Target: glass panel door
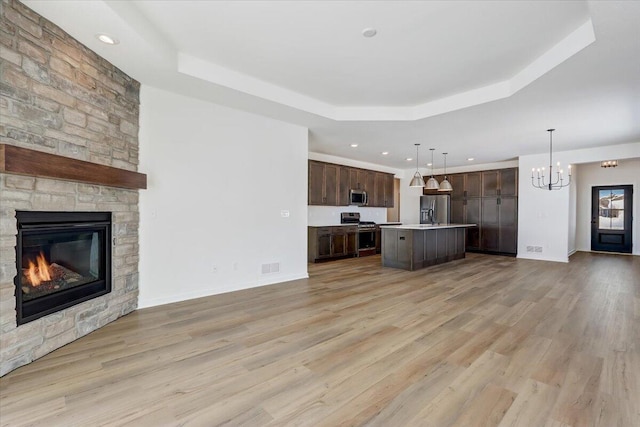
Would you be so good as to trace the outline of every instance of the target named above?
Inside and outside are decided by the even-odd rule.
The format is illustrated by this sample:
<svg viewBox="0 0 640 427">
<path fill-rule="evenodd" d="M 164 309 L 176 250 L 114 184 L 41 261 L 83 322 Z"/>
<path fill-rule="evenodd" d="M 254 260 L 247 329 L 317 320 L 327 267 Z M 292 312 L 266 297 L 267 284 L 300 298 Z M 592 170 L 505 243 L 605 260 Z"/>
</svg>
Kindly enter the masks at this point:
<svg viewBox="0 0 640 427">
<path fill-rule="evenodd" d="M 592 219 L 591 250 L 612 252 L 631 253 L 632 249 L 632 234 L 631 229 L 633 188 L 629 185 L 622 185 L 618 186 L 604 186 L 592 187 Z"/>
</svg>

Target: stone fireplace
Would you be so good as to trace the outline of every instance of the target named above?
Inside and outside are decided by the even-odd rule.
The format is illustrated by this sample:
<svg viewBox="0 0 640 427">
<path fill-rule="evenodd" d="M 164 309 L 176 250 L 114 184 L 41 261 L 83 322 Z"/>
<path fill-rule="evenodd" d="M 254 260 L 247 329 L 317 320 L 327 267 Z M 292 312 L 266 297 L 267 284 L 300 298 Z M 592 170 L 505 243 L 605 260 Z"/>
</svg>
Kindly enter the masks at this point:
<svg viewBox="0 0 640 427">
<path fill-rule="evenodd" d="M 137 308 L 139 247 L 138 238 L 138 188 L 145 187 L 121 185 L 119 176 L 136 173 L 138 162 L 139 83 L 78 42 L 60 28 L 15 0 L 1 0 L 0 53 L 2 60 L 0 82 L 0 376 L 5 374 L 93 331 Z M 110 216 L 111 222 L 104 231 L 92 230 L 74 236 L 49 229 L 44 236 L 36 237 L 18 221 L 41 212 L 62 213 L 62 222 L 81 213 Z M 52 273 L 57 279 L 41 282 L 54 294 L 74 293 L 73 280 L 93 282 L 95 298 L 87 299 L 82 294 L 73 306 L 44 288 L 25 283 L 30 261 L 38 268 L 38 256 L 48 263 L 57 265 Z M 54 311 L 47 307 L 41 316 L 24 315 L 25 307 L 44 297 L 61 302 L 62 310 Z M 96 259 L 100 251 L 111 251 L 110 266 Z M 74 261 L 68 260 L 74 251 L 82 249 L 89 251 Z M 18 251 L 20 233 L 27 233 L 27 255 L 24 238 Z M 110 292 L 106 292 L 107 275 L 110 279 Z M 21 154 L 26 148 L 30 152 L 25 157 Z"/>
</svg>

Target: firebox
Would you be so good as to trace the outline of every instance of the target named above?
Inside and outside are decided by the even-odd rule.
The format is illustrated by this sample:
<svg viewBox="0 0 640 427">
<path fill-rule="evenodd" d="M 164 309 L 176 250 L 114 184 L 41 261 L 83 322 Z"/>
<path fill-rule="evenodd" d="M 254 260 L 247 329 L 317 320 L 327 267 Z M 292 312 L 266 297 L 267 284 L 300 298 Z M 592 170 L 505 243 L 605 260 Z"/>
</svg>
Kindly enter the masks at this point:
<svg viewBox="0 0 640 427">
<path fill-rule="evenodd" d="M 17 324 L 20 325 L 102 295 L 111 292 L 111 238 L 112 216 L 111 212 L 50 212 L 16 211 L 18 229 L 16 251 L 17 275 L 15 276 Z"/>
</svg>

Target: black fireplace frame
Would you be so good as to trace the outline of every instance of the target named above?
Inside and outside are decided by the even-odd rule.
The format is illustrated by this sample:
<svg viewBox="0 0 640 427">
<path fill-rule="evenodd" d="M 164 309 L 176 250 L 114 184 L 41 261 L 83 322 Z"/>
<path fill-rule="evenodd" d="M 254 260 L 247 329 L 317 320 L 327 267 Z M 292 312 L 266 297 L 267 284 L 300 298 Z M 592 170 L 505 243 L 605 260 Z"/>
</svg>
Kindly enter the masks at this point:
<svg viewBox="0 0 640 427">
<path fill-rule="evenodd" d="M 14 279 L 16 303 L 16 317 L 17 325 L 24 324 L 45 316 L 111 292 L 112 286 L 112 212 L 62 212 L 40 211 L 16 211 L 16 216 L 18 228 L 16 248 L 16 260 L 17 274 Z M 23 301 L 21 282 L 22 245 L 23 233 L 37 231 L 58 231 L 65 230 L 91 230 L 104 232 L 103 246 L 104 256 L 101 261 L 104 273 L 104 278 L 82 285 L 64 290 L 27 301 Z"/>
</svg>

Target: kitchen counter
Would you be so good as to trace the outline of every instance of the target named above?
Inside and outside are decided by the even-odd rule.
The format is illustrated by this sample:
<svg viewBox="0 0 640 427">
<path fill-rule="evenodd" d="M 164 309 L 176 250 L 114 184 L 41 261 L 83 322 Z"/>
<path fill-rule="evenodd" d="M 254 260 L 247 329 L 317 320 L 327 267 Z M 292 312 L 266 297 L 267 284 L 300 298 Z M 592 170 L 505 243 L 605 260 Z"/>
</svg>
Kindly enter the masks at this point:
<svg viewBox="0 0 640 427">
<path fill-rule="evenodd" d="M 381 225 L 380 228 L 390 228 L 412 230 L 440 229 L 453 228 L 459 228 L 474 227 L 478 225 L 474 224 L 461 224 L 450 223 L 446 224 L 418 224 L 396 225 Z"/>
<path fill-rule="evenodd" d="M 329 225 L 309 225 L 308 227 L 320 228 L 329 227 L 346 227 L 350 226 L 352 227 L 356 227 L 359 225 L 357 224 L 331 224 Z"/>
<path fill-rule="evenodd" d="M 381 226 L 382 236 L 382 266 L 403 269 L 412 271 L 434 265 L 448 262 L 465 257 L 466 237 L 466 228 L 475 226 L 475 224 L 407 224 L 409 225 Z"/>
</svg>

